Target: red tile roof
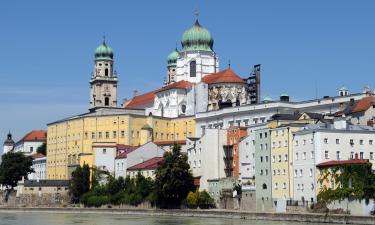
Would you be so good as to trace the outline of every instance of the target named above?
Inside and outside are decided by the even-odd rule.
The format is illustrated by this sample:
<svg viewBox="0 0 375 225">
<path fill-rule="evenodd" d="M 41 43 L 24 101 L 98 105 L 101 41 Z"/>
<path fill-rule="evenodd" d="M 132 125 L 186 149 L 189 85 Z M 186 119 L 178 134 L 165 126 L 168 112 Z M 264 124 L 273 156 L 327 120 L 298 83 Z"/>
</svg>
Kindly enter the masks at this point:
<svg viewBox="0 0 375 225">
<path fill-rule="evenodd" d="M 163 160 L 163 157 L 155 157 L 141 163 L 128 168 L 127 170 L 147 170 L 154 169 L 158 168 Z"/>
<path fill-rule="evenodd" d="M 365 111 L 371 107 L 372 107 L 375 102 L 375 97 L 371 96 L 372 97 L 365 97 L 358 101 L 356 105 L 352 111 L 352 113 L 360 112 Z"/>
<path fill-rule="evenodd" d="M 45 155 L 38 153 L 36 153 L 30 156 L 34 159 L 36 159 L 46 157 Z"/>
<path fill-rule="evenodd" d="M 234 72 L 231 68 L 228 68 L 228 69 L 221 71 L 220 72 L 207 75 L 206 76 L 202 78 L 202 82 L 204 82 L 208 84 L 225 83 L 246 83 L 240 76 L 235 73 Z"/>
<path fill-rule="evenodd" d="M 155 141 L 153 142 L 157 145 L 172 145 L 176 144 L 181 145 L 186 145 L 186 140 L 176 140 L 174 141 Z"/>
<path fill-rule="evenodd" d="M 321 163 L 317 165 L 317 167 L 321 167 L 332 166 L 338 165 L 355 164 L 365 164 L 369 163 L 369 160 L 367 159 L 351 159 L 349 160 L 335 160 Z"/>
<path fill-rule="evenodd" d="M 20 141 L 20 142 L 31 141 L 38 141 L 45 142 L 47 137 L 47 131 L 45 130 L 33 130 L 25 135 Z"/>
<path fill-rule="evenodd" d="M 137 149 L 139 147 L 137 146 L 132 146 L 128 145 L 118 144 L 117 147 L 117 154 L 116 159 L 126 158 L 128 153 L 129 153 Z"/>
<path fill-rule="evenodd" d="M 157 92 L 155 93 L 160 92 L 172 89 L 185 89 L 192 86 L 192 85 L 193 84 L 188 81 L 182 80 L 171 84 L 156 91 Z"/>
<path fill-rule="evenodd" d="M 131 109 L 141 109 L 153 103 L 154 102 L 155 94 L 158 91 L 156 90 L 149 92 L 142 95 L 135 96 L 130 102 L 126 104 L 124 108 Z"/>
</svg>

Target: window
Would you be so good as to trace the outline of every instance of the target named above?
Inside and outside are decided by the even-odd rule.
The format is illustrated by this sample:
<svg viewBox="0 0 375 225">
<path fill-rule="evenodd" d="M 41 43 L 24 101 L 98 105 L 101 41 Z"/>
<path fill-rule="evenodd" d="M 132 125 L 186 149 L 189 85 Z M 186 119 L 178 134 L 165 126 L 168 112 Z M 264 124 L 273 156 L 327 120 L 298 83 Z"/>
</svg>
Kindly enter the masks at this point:
<svg viewBox="0 0 375 225">
<path fill-rule="evenodd" d="M 30 147 L 30 152 L 33 152 L 33 147 Z"/>
<path fill-rule="evenodd" d="M 301 168 L 299 172 L 300 172 L 300 177 L 302 177 L 303 171 Z"/>
<path fill-rule="evenodd" d="M 374 159 L 374 155 L 373 152 L 370 152 L 370 158 L 369 156 L 370 160 L 372 160 Z"/>
<path fill-rule="evenodd" d="M 85 132 L 85 139 L 88 139 L 88 134 L 89 133 Z"/>
<path fill-rule="evenodd" d="M 276 182 L 274 186 L 274 189 L 278 189 L 278 183 Z"/>
<path fill-rule="evenodd" d="M 106 149 L 102 149 L 102 154 L 106 154 L 107 150 L 106 152 Z"/>
<path fill-rule="evenodd" d="M 364 141 L 362 140 L 360 140 L 360 145 L 363 145 L 364 143 Z"/>
<path fill-rule="evenodd" d="M 329 159 L 329 152 L 327 151 L 325 151 L 325 159 Z"/>
<path fill-rule="evenodd" d="M 265 134 L 265 138 L 267 138 L 267 132 L 263 133 Z"/>
<path fill-rule="evenodd" d="M 295 146 L 298 146 L 298 140 L 295 141 Z"/>
<path fill-rule="evenodd" d="M 95 132 L 92 132 L 91 135 L 91 139 L 95 139 Z"/>
<path fill-rule="evenodd" d="M 313 159 L 314 157 L 314 152 L 312 150 L 310 153 L 310 158 Z"/>
<path fill-rule="evenodd" d="M 125 131 L 121 131 L 121 138 L 124 138 L 125 136 Z"/>
<path fill-rule="evenodd" d="M 105 97 L 105 106 L 109 106 L 109 97 Z"/>
<path fill-rule="evenodd" d="M 352 139 L 350 139 L 350 145 L 354 145 L 354 140 Z"/>
<path fill-rule="evenodd" d="M 263 144 L 260 144 L 260 150 L 263 150 Z"/>
<path fill-rule="evenodd" d="M 336 139 L 336 144 L 340 144 L 340 139 Z"/>
<path fill-rule="evenodd" d="M 117 132 L 115 131 L 113 131 L 113 138 L 117 138 Z"/>
<path fill-rule="evenodd" d="M 295 154 L 295 159 L 298 160 L 298 153 Z"/>
<path fill-rule="evenodd" d="M 324 143 L 327 144 L 328 144 L 328 139 L 326 138 L 324 138 Z"/>
<path fill-rule="evenodd" d="M 264 134 L 260 133 L 259 135 L 260 139 L 262 139 L 262 135 Z"/>
<path fill-rule="evenodd" d="M 99 132 L 98 135 L 99 139 L 103 138 L 102 137 L 102 132 Z"/>
<path fill-rule="evenodd" d="M 339 161 L 340 157 L 340 151 L 336 151 L 336 157 Z"/>
<path fill-rule="evenodd" d="M 182 104 L 184 105 L 181 105 L 181 111 L 184 115 L 186 112 L 186 105 Z"/>
<path fill-rule="evenodd" d="M 298 173 L 297 169 L 295 169 L 294 173 L 294 177 L 297 177 Z"/>
<path fill-rule="evenodd" d="M 280 170 L 278 168 L 277 173 L 277 175 L 280 175 Z"/>
<path fill-rule="evenodd" d="M 306 160 L 306 152 L 303 152 L 303 159 Z"/>
<path fill-rule="evenodd" d="M 350 154 L 350 158 L 353 159 L 354 159 L 354 152 L 351 152 Z"/>
<path fill-rule="evenodd" d="M 108 137 L 110 136 L 108 130 L 105 134 L 106 139 L 110 138 Z"/>
<path fill-rule="evenodd" d="M 373 145 L 373 140 L 369 140 L 369 145 Z"/>
<path fill-rule="evenodd" d="M 281 162 L 281 157 L 282 159 L 281 155 L 278 155 L 278 162 Z"/>
<path fill-rule="evenodd" d="M 364 153 L 362 152 L 360 152 L 360 159 L 363 159 L 364 157 Z"/>
<path fill-rule="evenodd" d="M 288 154 L 285 154 L 284 157 L 284 161 L 287 161 L 288 159 Z"/>
<path fill-rule="evenodd" d="M 306 145 L 306 140 L 303 140 L 303 145 Z"/>
<path fill-rule="evenodd" d="M 190 77 L 196 77 L 196 61 L 191 61 L 190 64 Z"/>
<path fill-rule="evenodd" d="M 283 168 L 283 173 L 281 174 L 285 175 L 286 174 L 286 170 L 284 169 Z"/>
<path fill-rule="evenodd" d="M 312 167 L 311 169 L 310 167 L 309 176 L 312 177 L 313 171 Z"/>
<path fill-rule="evenodd" d="M 263 162 L 263 156 L 261 156 L 260 159 L 261 162 Z"/>
<path fill-rule="evenodd" d="M 284 181 L 282 188 L 285 189 L 286 189 L 286 183 Z"/>
<path fill-rule="evenodd" d="M 275 162 L 275 155 L 273 155 L 272 158 L 272 162 Z"/>
<path fill-rule="evenodd" d="M 105 76 L 108 76 L 109 75 L 109 71 L 107 67 L 105 70 Z"/>
</svg>

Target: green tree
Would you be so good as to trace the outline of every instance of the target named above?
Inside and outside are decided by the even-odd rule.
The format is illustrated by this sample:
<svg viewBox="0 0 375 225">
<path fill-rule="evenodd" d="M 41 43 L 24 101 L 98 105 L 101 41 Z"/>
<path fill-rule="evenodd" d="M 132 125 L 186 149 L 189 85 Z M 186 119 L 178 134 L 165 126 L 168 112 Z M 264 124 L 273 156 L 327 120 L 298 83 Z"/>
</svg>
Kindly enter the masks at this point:
<svg viewBox="0 0 375 225">
<path fill-rule="evenodd" d="M 155 189 L 157 200 L 157 205 L 162 208 L 180 208 L 182 200 L 186 199 L 189 192 L 194 190 L 193 179 L 190 169 L 190 167 L 187 161 L 187 156 L 180 151 L 181 147 L 175 144 L 172 151 L 164 153 L 164 158 L 160 166 L 156 171 L 155 176 Z"/>
<path fill-rule="evenodd" d="M 42 154 L 46 156 L 47 154 L 47 146 L 45 141 L 42 145 L 37 148 L 37 153 Z"/>
<path fill-rule="evenodd" d="M 187 196 L 186 201 L 188 208 L 192 209 L 196 209 L 198 207 L 199 201 L 199 192 L 194 192 L 190 191 Z"/>
<path fill-rule="evenodd" d="M 10 193 L 17 185 L 18 181 L 20 181 L 23 177 L 27 180 L 27 175 L 35 171 L 31 168 L 32 164 L 32 158 L 23 154 L 19 152 L 15 153 L 11 152 L 2 155 L 2 161 L 0 165 L 0 184 L 6 188 L 6 192 L 5 201 L 7 201 Z"/>
<path fill-rule="evenodd" d="M 203 191 L 199 193 L 198 198 L 198 202 L 199 208 L 203 209 L 214 208 L 214 199 L 205 191 Z"/>
<path fill-rule="evenodd" d="M 77 203 L 79 202 L 83 194 L 87 193 L 90 189 L 90 169 L 88 165 L 84 163 L 83 167 L 79 166 L 76 169 L 72 174 L 71 185 L 70 191 L 72 196 L 72 202 Z"/>
</svg>

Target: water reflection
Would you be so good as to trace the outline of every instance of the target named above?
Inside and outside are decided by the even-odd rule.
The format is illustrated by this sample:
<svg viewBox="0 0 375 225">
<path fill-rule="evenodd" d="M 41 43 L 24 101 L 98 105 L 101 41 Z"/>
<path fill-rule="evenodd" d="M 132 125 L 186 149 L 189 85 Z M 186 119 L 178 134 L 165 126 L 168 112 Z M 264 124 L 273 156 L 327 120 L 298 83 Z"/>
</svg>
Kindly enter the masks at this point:
<svg viewBox="0 0 375 225">
<path fill-rule="evenodd" d="M 137 216 L 105 214 L 99 213 L 82 214 L 66 213 L 56 213 L 36 212 L 32 213 L 14 212 L 8 213 L 0 213 L 0 225 L 277 225 L 299 225 L 303 224 L 314 225 L 321 225 L 316 223 L 303 223 L 291 222 L 269 221 L 255 221 L 235 219 L 208 218 L 190 217 L 178 217 L 174 216 L 168 217 Z"/>
</svg>

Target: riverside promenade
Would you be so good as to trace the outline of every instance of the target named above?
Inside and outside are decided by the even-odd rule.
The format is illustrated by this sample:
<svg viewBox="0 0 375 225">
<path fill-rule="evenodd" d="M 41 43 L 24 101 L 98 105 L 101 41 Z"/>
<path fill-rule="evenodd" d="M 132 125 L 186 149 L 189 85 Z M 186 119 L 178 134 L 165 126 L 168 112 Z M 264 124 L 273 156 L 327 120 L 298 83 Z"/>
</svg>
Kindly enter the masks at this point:
<svg viewBox="0 0 375 225">
<path fill-rule="evenodd" d="M 171 209 L 125 209 L 103 208 L 61 208 L 39 207 L 26 207 L 22 208 L 2 207 L 0 209 L 0 213 L 34 212 L 41 213 L 39 212 L 48 213 L 83 213 L 87 214 L 94 213 L 125 215 L 163 216 L 184 217 L 193 217 L 218 218 L 252 220 L 284 221 L 297 222 L 325 223 L 346 224 L 375 225 L 375 216 L 360 216 L 336 214 L 296 213 L 275 213 L 253 212 L 249 212 L 226 210 L 193 210 Z"/>
</svg>

